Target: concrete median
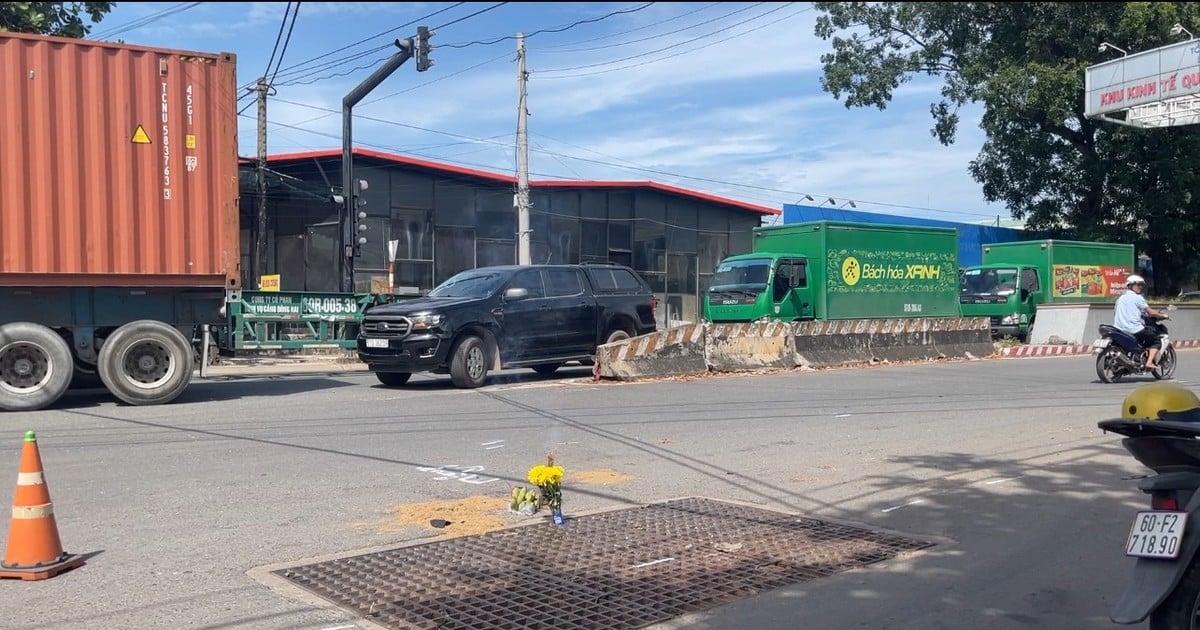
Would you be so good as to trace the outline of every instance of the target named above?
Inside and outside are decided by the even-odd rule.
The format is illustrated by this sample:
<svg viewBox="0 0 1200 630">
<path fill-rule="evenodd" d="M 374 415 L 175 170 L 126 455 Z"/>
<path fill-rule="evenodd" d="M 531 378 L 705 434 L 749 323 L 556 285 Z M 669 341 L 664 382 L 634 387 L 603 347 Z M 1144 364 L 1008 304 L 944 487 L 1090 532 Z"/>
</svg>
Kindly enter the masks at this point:
<svg viewBox="0 0 1200 630">
<path fill-rule="evenodd" d="M 791 324 L 786 322 L 754 322 L 756 323 L 706 324 L 704 354 L 709 368 L 715 371 L 730 372 L 770 368 L 786 369 L 796 367 L 794 336 Z"/>
<path fill-rule="evenodd" d="M 611 378 L 623 380 L 701 374 L 708 371 L 705 355 L 705 328 L 698 324 L 689 324 L 633 338 L 602 345 L 597 348 L 594 375 L 598 378 Z"/>
<path fill-rule="evenodd" d="M 595 371 L 597 378 L 632 379 L 701 374 L 708 371 L 739 372 L 766 369 L 790 369 L 798 366 L 820 368 L 886 361 L 892 362 L 969 357 L 983 358 L 995 353 L 987 318 L 910 318 L 895 319 L 717 324 L 691 324 L 603 346 L 598 349 Z"/>
</svg>

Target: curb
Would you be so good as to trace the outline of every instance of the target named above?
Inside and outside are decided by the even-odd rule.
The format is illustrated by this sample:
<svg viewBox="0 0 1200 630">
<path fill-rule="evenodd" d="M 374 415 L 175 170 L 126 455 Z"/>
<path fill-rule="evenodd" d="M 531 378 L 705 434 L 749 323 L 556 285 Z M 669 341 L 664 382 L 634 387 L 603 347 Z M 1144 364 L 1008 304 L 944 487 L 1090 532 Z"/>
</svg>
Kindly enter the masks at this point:
<svg viewBox="0 0 1200 630">
<path fill-rule="evenodd" d="M 1027 357 L 1080 355 L 1091 354 L 1093 350 L 1092 345 L 1063 345 L 1027 345 L 1008 347 L 999 350 L 1002 357 Z M 1189 339 L 1187 340 L 1172 340 L 1171 345 L 1177 348 L 1193 348 L 1200 347 L 1200 339 Z"/>
</svg>

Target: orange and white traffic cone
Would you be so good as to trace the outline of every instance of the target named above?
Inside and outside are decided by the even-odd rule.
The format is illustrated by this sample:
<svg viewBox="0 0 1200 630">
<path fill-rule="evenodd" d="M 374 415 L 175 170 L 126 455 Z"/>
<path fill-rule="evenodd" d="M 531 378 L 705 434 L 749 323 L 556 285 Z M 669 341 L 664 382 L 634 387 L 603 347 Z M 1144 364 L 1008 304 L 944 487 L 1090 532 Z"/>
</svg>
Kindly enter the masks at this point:
<svg viewBox="0 0 1200 630">
<path fill-rule="evenodd" d="M 5 559 L 0 565 L 0 578 L 19 578 L 25 580 L 39 580 L 49 578 L 81 565 L 85 562 L 81 556 L 64 553 L 62 548 L 48 488 L 45 481 L 35 433 L 29 430 L 25 435 L 15 494 Z"/>
</svg>

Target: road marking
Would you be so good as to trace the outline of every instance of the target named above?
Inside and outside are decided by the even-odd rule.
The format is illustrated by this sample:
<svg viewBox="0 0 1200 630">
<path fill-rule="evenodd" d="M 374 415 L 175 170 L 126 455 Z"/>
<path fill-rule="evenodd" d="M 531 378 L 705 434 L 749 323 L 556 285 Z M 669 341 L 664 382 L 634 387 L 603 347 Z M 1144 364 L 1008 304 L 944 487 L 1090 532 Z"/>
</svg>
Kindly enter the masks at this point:
<svg viewBox="0 0 1200 630">
<path fill-rule="evenodd" d="M 490 446 L 486 447 L 485 450 L 492 450 L 502 448 L 505 446 L 502 444 L 498 444 L 500 445 Z"/>
<path fill-rule="evenodd" d="M 319 630 L 349 630 L 358 628 L 358 626 L 352 624 L 350 625 L 343 625 L 324 628 Z"/>
<path fill-rule="evenodd" d="M 919 504 L 923 502 L 920 498 L 912 501 L 902 504 L 882 509 L 881 512 L 886 513 L 899 509 L 903 507 Z"/>
<path fill-rule="evenodd" d="M 657 564 L 672 561 L 676 559 L 672 557 L 665 558 L 656 560 L 642 563 L 636 565 L 632 568 L 641 568 L 651 566 Z"/>
<path fill-rule="evenodd" d="M 847 413 L 843 413 L 841 414 L 837 414 L 833 417 L 838 418 L 849 417 L 853 414 Z"/>
<path fill-rule="evenodd" d="M 501 444 L 505 441 L 503 440 L 497 440 L 489 442 L 481 443 L 482 446 L 490 446 L 494 445 Z"/>
<path fill-rule="evenodd" d="M 1023 475 L 1019 476 L 992 480 L 985 482 L 986 485 L 992 485 L 1023 478 Z"/>
<path fill-rule="evenodd" d="M 436 476 L 435 481 L 456 480 L 466 483 L 473 484 L 482 484 L 500 480 L 499 478 L 493 477 L 481 477 L 475 474 L 484 470 L 484 466 L 470 466 L 464 467 L 457 465 L 444 465 L 437 467 L 431 467 L 425 466 L 415 468 L 419 471 L 426 472 L 433 472 Z"/>
</svg>

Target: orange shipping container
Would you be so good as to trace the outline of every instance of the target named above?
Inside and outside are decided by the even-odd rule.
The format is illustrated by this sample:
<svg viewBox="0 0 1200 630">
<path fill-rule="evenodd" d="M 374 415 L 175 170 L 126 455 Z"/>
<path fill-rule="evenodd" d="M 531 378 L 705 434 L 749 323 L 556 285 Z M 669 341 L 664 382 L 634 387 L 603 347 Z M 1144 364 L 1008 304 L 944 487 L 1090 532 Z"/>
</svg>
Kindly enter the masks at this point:
<svg viewBox="0 0 1200 630">
<path fill-rule="evenodd" d="M 0 286 L 217 287 L 236 288 L 240 282 L 237 149 L 236 60 L 233 54 L 196 53 L 83 40 L 0 33 Z"/>
</svg>

